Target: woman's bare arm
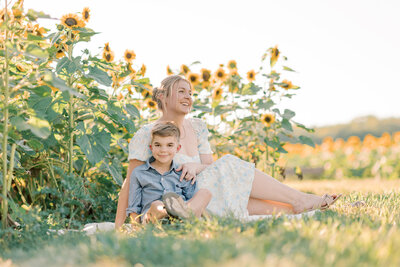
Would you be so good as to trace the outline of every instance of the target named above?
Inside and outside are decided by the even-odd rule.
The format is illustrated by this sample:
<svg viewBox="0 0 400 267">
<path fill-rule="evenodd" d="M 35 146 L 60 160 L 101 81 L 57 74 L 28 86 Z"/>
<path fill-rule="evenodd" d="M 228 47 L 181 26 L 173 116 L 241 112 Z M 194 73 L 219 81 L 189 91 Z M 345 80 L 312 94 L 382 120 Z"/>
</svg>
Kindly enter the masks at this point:
<svg viewBox="0 0 400 267">
<path fill-rule="evenodd" d="M 115 228 L 118 229 L 122 226 L 125 221 L 126 217 L 126 210 L 128 206 L 129 192 L 130 177 L 132 172 L 136 167 L 141 165 L 145 162 L 134 159 L 133 159 L 129 161 L 129 162 L 126 179 L 124 181 L 119 195 L 118 202 L 117 211 L 115 221 Z M 138 216 L 134 214 L 130 216 L 132 217 L 136 217 Z"/>
</svg>

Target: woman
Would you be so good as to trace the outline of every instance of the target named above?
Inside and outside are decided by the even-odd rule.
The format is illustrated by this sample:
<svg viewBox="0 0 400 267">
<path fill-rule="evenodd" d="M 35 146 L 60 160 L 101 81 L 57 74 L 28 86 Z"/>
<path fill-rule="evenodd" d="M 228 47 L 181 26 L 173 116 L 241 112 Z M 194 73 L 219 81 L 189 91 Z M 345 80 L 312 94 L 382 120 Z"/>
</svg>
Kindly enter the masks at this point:
<svg viewBox="0 0 400 267">
<path fill-rule="evenodd" d="M 270 176 L 254 168 L 254 164 L 246 162 L 232 155 L 227 155 L 213 163 L 212 153 L 208 140 L 208 131 L 205 124 L 202 120 L 194 118 L 184 118 L 190 111 L 193 104 L 191 83 L 178 75 L 166 77 L 162 82 L 160 88 L 154 88 L 153 97 L 162 113 L 160 121 L 174 121 L 178 126 L 181 132 L 181 150 L 174 158 L 180 165 L 178 170 L 182 170 L 181 179 L 196 179 L 200 188 L 206 188 L 211 191 L 213 197 L 207 209 L 213 213 L 219 215 L 231 213 L 238 217 L 245 217 L 251 215 L 268 215 L 274 212 L 293 213 L 299 213 L 310 210 L 329 207 L 339 197 L 326 195 L 322 197 L 311 194 L 307 194 L 286 186 Z M 119 197 L 118 206 L 115 223 L 115 227 L 119 228 L 124 223 L 126 216 L 125 212 L 128 202 L 130 176 L 134 168 L 144 163 L 151 154 L 148 144 L 150 143 L 150 132 L 154 123 L 144 126 L 136 132 L 129 145 L 129 164 L 126 178 L 123 184 Z"/>
</svg>

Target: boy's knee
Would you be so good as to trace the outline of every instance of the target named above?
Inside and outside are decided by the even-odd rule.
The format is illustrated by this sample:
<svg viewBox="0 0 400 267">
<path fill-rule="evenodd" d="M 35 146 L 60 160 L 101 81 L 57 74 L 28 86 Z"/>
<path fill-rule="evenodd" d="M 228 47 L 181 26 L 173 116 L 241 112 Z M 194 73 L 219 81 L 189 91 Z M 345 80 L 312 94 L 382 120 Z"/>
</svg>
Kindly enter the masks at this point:
<svg viewBox="0 0 400 267">
<path fill-rule="evenodd" d="M 161 209 L 164 205 L 162 201 L 158 200 L 157 200 L 153 202 L 152 202 L 150 207 L 153 209 L 160 209 L 157 207 L 161 207 Z"/>
</svg>

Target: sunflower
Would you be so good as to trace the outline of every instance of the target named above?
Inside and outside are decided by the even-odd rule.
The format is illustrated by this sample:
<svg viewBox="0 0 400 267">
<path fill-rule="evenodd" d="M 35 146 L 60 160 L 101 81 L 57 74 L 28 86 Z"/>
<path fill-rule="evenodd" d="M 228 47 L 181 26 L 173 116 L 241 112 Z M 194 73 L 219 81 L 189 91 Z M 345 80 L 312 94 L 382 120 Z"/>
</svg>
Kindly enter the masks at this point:
<svg viewBox="0 0 400 267">
<path fill-rule="evenodd" d="M 150 95 L 152 95 L 150 91 L 144 89 L 141 93 L 145 100 L 146 99 L 150 97 L 152 96 Z"/>
<path fill-rule="evenodd" d="M 270 65 L 273 66 L 274 66 L 277 61 L 280 54 L 280 52 L 278 48 L 277 47 L 276 45 L 275 47 L 271 49 L 271 54 Z"/>
<path fill-rule="evenodd" d="M 129 63 L 136 58 L 136 55 L 133 50 L 129 50 L 127 49 L 124 54 L 124 59 Z"/>
<path fill-rule="evenodd" d="M 6 15 L 5 17 L 6 12 L 5 9 L 1 9 L 3 10 L 0 10 L 0 22 L 6 21 L 5 20 Z M 13 13 L 9 10 L 7 10 L 8 20 L 11 21 L 13 20 Z"/>
<path fill-rule="evenodd" d="M 213 92 L 212 97 L 215 100 L 220 100 L 222 96 L 222 92 L 223 92 L 222 88 L 218 87 L 219 88 L 215 88 Z"/>
<path fill-rule="evenodd" d="M 190 70 L 188 66 L 184 64 L 182 64 L 180 68 L 180 71 L 181 73 L 186 75 Z"/>
<path fill-rule="evenodd" d="M 19 20 L 21 20 L 23 18 L 23 14 L 22 9 L 18 8 L 13 9 L 15 8 L 12 9 L 12 10 L 14 18 L 14 19 Z"/>
<path fill-rule="evenodd" d="M 114 53 L 112 51 L 108 52 L 104 51 L 103 54 L 103 59 L 107 61 L 105 62 L 112 62 L 114 59 Z"/>
<path fill-rule="evenodd" d="M 88 22 L 90 18 L 90 9 L 87 7 L 85 7 L 82 12 L 82 19 L 87 22 Z"/>
<path fill-rule="evenodd" d="M 254 70 L 249 70 L 251 71 L 247 72 L 247 79 L 250 81 L 248 82 L 253 82 L 255 80 L 255 76 L 256 74 Z"/>
<path fill-rule="evenodd" d="M 39 24 L 35 24 L 37 25 L 34 25 L 32 30 L 32 34 L 40 37 L 43 37 L 44 35 L 47 31 L 45 28 L 39 26 Z"/>
<path fill-rule="evenodd" d="M 237 64 L 235 60 L 230 60 L 227 65 L 228 69 L 232 70 L 237 69 Z"/>
<path fill-rule="evenodd" d="M 270 127 L 271 124 L 274 123 L 275 119 L 275 116 L 272 114 L 263 114 L 261 117 L 261 121 L 266 127 Z"/>
<path fill-rule="evenodd" d="M 55 44 L 56 49 L 57 47 L 56 54 L 56 58 L 58 59 L 64 57 L 68 47 L 65 45 L 61 43 L 59 44 Z"/>
<path fill-rule="evenodd" d="M 198 85 L 200 81 L 200 77 L 199 74 L 189 72 L 187 75 L 188 79 L 191 83 L 193 86 Z"/>
<path fill-rule="evenodd" d="M 231 76 L 239 76 L 237 69 L 231 69 L 229 73 Z"/>
<path fill-rule="evenodd" d="M 22 64 L 21 63 L 17 63 L 16 65 L 16 69 L 20 72 L 25 72 L 26 70 Z"/>
<path fill-rule="evenodd" d="M 140 73 L 143 77 L 145 75 L 146 71 L 147 70 L 146 65 L 142 64 L 142 66 L 140 70 Z"/>
<path fill-rule="evenodd" d="M 280 85 L 283 88 L 287 90 L 292 89 L 296 89 L 299 87 L 294 85 L 293 85 L 291 81 L 285 80 L 283 80 Z"/>
<path fill-rule="evenodd" d="M 167 69 L 167 75 L 173 75 L 174 74 L 172 70 L 168 64 Z"/>
<path fill-rule="evenodd" d="M 146 105 L 150 108 L 152 109 L 156 109 L 157 105 L 157 103 L 151 99 L 147 99 L 146 101 Z"/>
<path fill-rule="evenodd" d="M 211 71 L 207 69 L 203 68 L 202 70 L 201 68 L 201 76 L 203 81 L 205 82 L 209 82 L 209 81 L 211 77 Z"/>
<path fill-rule="evenodd" d="M 62 25 L 63 25 L 68 28 L 72 29 L 73 28 L 84 27 L 85 25 L 84 21 L 77 16 L 76 14 L 73 14 L 69 13 L 71 14 L 67 14 L 63 16 L 62 15 L 61 21 Z"/>
<path fill-rule="evenodd" d="M 226 74 L 224 69 L 221 66 L 215 73 L 215 77 L 219 80 L 224 80 L 226 78 Z"/>
<path fill-rule="evenodd" d="M 109 42 L 107 42 L 106 44 L 105 42 L 104 51 L 109 52 L 111 52 L 110 45 L 109 47 Z"/>
</svg>

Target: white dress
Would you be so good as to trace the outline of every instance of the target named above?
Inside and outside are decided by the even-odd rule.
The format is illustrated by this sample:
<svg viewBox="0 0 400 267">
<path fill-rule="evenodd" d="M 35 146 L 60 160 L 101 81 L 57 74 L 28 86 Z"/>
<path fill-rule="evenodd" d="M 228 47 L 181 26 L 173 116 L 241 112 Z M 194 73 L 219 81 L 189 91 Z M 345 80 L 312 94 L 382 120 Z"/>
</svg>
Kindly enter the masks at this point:
<svg viewBox="0 0 400 267">
<path fill-rule="evenodd" d="M 213 214 L 222 216 L 231 214 L 239 218 L 244 218 L 248 217 L 248 212 L 247 207 L 254 176 L 255 168 L 254 164 L 244 161 L 232 155 L 225 155 L 206 168 L 201 173 L 197 175 L 198 188 L 207 188 L 212 194 L 212 199 L 206 209 Z M 129 155 L 128 159 L 136 159 L 141 161 L 145 161 L 152 155 L 149 146 L 151 139 L 151 130 L 154 123 L 142 126 L 136 133 L 129 143 Z M 196 134 L 198 143 L 198 155 L 192 157 L 178 153 L 175 156 L 174 160 L 179 164 L 190 162 L 196 162 L 200 163 L 200 154 L 212 154 L 208 138 L 209 133 L 204 122 L 200 119 L 194 118 L 189 119 Z"/>
</svg>

